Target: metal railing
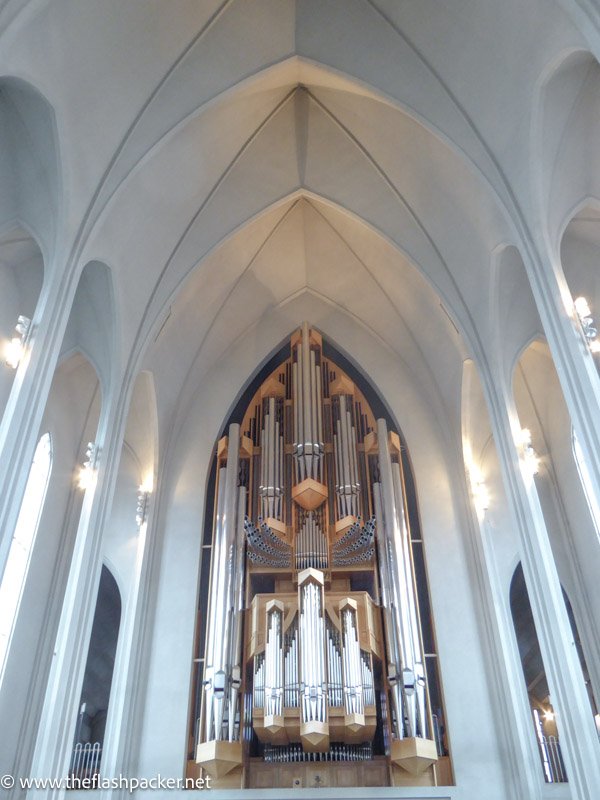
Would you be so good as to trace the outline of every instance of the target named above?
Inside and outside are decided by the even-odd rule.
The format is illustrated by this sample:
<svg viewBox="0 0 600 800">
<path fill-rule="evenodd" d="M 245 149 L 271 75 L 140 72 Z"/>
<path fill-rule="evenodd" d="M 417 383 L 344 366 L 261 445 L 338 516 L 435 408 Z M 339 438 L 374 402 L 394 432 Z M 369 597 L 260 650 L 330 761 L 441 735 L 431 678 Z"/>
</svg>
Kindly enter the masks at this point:
<svg viewBox="0 0 600 800">
<path fill-rule="evenodd" d="M 99 774 L 102 751 L 101 742 L 92 743 L 88 742 L 84 743 L 79 742 L 75 744 L 72 755 L 69 773 L 71 779 L 74 779 L 73 784 L 75 787 L 78 781 L 91 780 Z"/>
<path fill-rule="evenodd" d="M 544 772 L 546 783 L 564 783 L 568 782 L 566 771 L 561 752 L 560 743 L 557 737 L 553 736 L 538 737 L 538 741 Z"/>
</svg>

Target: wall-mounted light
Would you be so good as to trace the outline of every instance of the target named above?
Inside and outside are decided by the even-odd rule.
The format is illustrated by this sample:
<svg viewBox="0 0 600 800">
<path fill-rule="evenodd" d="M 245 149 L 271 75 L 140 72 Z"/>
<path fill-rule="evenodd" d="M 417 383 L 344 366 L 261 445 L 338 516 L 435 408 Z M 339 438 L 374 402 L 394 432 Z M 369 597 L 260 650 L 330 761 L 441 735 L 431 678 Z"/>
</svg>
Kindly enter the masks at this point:
<svg viewBox="0 0 600 800">
<path fill-rule="evenodd" d="M 150 474 L 139 487 L 138 494 L 136 516 L 136 523 L 139 529 L 144 525 L 147 520 L 150 496 L 151 496 L 153 489 L 153 480 Z"/>
<path fill-rule="evenodd" d="M 555 714 L 551 708 L 547 708 L 549 709 L 546 709 L 543 716 L 544 716 L 544 720 L 548 722 L 553 722 L 555 718 Z"/>
<path fill-rule="evenodd" d="M 591 352 L 596 353 L 600 352 L 600 342 L 598 339 L 598 331 L 587 300 L 585 297 L 581 296 L 575 299 L 574 304 L 575 310 L 582 328 L 583 333 Z"/>
<path fill-rule="evenodd" d="M 539 472 L 539 459 L 532 445 L 532 439 L 530 429 L 522 429 L 517 440 L 517 445 L 521 452 L 521 459 L 522 469 L 524 473 L 529 479 Z"/>
<path fill-rule="evenodd" d="M 32 320 L 22 315 L 18 319 L 15 330 L 19 335 L 14 337 L 9 341 L 4 344 L 3 353 L 3 357 L 6 365 L 14 369 L 17 368 L 24 354 Z"/>
<path fill-rule="evenodd" d="M 97 475 L 97 468 L 100 451 L 99 445 L 93 442 L 88 442 L 85 455 L 85 461 L 79 471 L 78 478 L 78 484 L 79 488 L 86 490 L 94 485 Z"/>
<path fill-rule="evenodd" d="M 490 501 L 489 492 L 480 469 L 476 464 L 472 463 L 468 469 L 472 496 L 478 518 L 481 520 L 485 515 L 485 513 L 489 508 Z"/>
</svg>

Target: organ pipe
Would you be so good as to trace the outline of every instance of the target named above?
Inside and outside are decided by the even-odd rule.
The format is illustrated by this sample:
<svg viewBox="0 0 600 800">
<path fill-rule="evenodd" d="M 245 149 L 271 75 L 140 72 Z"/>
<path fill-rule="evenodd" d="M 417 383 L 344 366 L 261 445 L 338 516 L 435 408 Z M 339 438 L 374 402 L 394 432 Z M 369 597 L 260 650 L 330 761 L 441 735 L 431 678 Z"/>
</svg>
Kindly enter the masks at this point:
<svg viewBox="0 0 600 800">
<path fill-rule="evenodd" d="M 294 400 L 294 443 L 293 450 L 296 467 L 297 483 L 309 478 L 322 483 L 322 461 L 324 449 L 322 438 L 323 427 L 322 416 L 320 367 L 316 362 L 315 351 L 311 349 L 308 325 L 305 322 L 302 328 L 300 341 L 296 349 L 297 359 L 293 366 Z"/>
<path fill-rule="evenodd" d="M 345 761 L 370 759 L 374 743 L 389 742 L 388 763 L 415 773 L 427 769 L 436 756 L 428 750 L 429 708 L 403 476 L 397 434 L 389 434 L 384 420 L 376 421 L 360 389 L 323 353 L 321 337 L 306 324 L 292 337 L 289 360 L 271 374 L 256 393 L 240 425 L 232 424 L 218 446 L 212 557 L 207 604 L 204 687 L 196 761 L 216 778 L 244 767 L 251 776 L 253 760 L 262 755 L 264 764 L 280 761 Z"/>
<path fill-rule="evenodd" d="M 265 715 L 281 716 L 283 707 L 283 660 L 282 637 L 282 612 L 278 607 L 268 612 L 268 625 L 265 655 Z"/>
<path fill-rule="evenodd" d="M 389 603 L 390 613 L 386 616 L 387 630 L 391 646 L 389 653 L 388 674 L 395 709 L 397 738 L 412 737 L 426 738 L 424 661 L 417 622 L 416 601 L 412 571 L 409 535 L 404 516 L 404 499 L 397 473 L 390 456 L 386 420 L 379 419 L 378 427 L 379 462 L 381 481 L 376 490 L 379 499 L 380 513 L 383 523 L 380 527 L 380 535 L 383 540 L 380 564 L 382 586 L 390 589 Z"/>
<path fill-rule="evenodd" d="M 344 666 L 343 675 L 345 708 L 347 715 L 363 714 L 364 710 L 363 687 L 363 682 L 360 647 L 358 637 L 356 614 L 354 609 L 347 607 L 342 610 L 343 646 L 343 662 Z"/>
<path fill-rule="evenodd" d="M 350 515 L 357 516 L 359 512 L 359 497 L 360 487 L 356 447 L 357 443 L 356 431 L 352 422 L 352 414 L 351 410 L 352 398 L 342 393 L 339 397 L 339 416 L 335 423 L 334 444 L 334 459 L 336 474 L 336 491 L 338 499 L 338 513 L 340 518 Z"/>
<path fill-rule="evenodd" d="M 300 688 L 302 721 L 307 722 L 326 722 L 326 684 L 324 650 L 324 625 L 322 601 L 322 587 L 310 578 L 300 588 L 300 619 L 299 623 L 300 645 Z"/>
<path fill-rule="evenodd" d="M 245 504 L 245 489 L 238 486 L 239 452 L 237 444 L 239 440 L 239 425 L 233 423 L 229 429 L 229 446 L 226 466 L 220 470 L 212 573 L 209 606 L 209 628 L 207 640 L 205 690 L 206 695 L 205 736 L 207 741 L 227 739 L 233 742 L 235 718 L 238 712 L 239 692 L 241 681 L 241 616 L 243 609 L 243 588 L 235 581 L 243 571 L 243 538 L 239 531 Z M 226 715 L 229 722 L 225 731 L 224 724 Z"/>
<path fill-rule="evenodd" d="M 267 397 L 264 401 L 266 408 L 263 418 L 263 426 L 261 438 L 261 480 L 259 488 L 259 494 L 261 498 L 261 508 L 263 518 L 282 519 L 283 471 L 283 458 L 284 454 L 283 435 L 278 403 L 278 399 L 274 397 Z"/>
</svg>

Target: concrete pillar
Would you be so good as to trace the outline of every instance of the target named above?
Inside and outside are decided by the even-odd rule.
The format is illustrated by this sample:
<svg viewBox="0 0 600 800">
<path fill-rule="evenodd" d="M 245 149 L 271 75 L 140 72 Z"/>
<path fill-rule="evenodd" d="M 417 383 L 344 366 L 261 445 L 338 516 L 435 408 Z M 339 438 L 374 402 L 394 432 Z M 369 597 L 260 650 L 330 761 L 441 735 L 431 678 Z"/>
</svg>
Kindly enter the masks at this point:
<svg viewBox="0 0 600 800">
<path fill-rule="evenodd" d="M 20 508 L 23 495 L 41 424 L 76 290 L 77 279 L 64 283 L 50 280 L 50 287 L 44 286 L 32 323 L 29 348 L 26 356 L 17 369 L 10 396 L 0 424 L 0 579 L 3 574 Z"/>
<path fill-rule="evenodd" d="M 125 428 L 126 414 L 123 410 L 125 403 L 119 392 L 108 393 L 108 405 L 102 408 L 96 441 L 101 449 L 96 484 L 87 489 L 83 502 L 56 641 L 54 658 L 49 676 L 32 766 L 31 775 L 38 777 L 51 776 L 66 777 L 68 769 L 96 602 L 101 569 L 102 540 L 103 532 L 111 507 Z M 57 789 L 50 797 L 60 795 Z"/>
<path fill-rule="evenodd" d="M 533 477 L 528 478 L 522 462 L 522 454 L 517 443 L 521 427 L 511 399 L 497 390 L 484 375 L 484 388 L 508 498 L 511 502 L 521 544 L 522 564 L 555 712 L 573 800 L 595 800 L 600 786 L 600 746 L 567 613 L 560 582 Z"/>
<path fill-rule="evenodd" d="M 593 357 L 590 352 L 574 309 L 566 307 L 571 303 L 569 288 L 559 266 L 554 266 L 549 256 L 544 261 L 524 260 L 529 281 L 575 431 L 589 469 L 591 480 L 596 497 L 600 498 L 600 377 Z"/>
</svg>

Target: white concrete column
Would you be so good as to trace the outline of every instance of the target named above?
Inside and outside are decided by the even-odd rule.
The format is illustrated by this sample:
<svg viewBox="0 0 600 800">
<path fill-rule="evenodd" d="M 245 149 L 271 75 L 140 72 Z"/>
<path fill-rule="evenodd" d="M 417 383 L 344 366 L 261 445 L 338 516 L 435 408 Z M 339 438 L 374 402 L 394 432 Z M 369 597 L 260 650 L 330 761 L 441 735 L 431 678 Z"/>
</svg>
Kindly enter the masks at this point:
<svg viewBox="0 0 600 800">
<path fill-rule="evenodd" d="M 108 405 L 103 407 L 95 442 L 101 447 L 96 485 L 87 490 L 83 502 L 56 641 L 54 656 L 47 685 L 31 772 L 36 777 L 66 777 L 70 760 L 76 721 L 95 609 L 101 569 L 101 552 L 103 530 L 109 515 L 117 476 L 126 418 L 118 392 L 108 393 Z M 49 797 L 61 797 L 65 791 L 51 790 Z"/>
<path fill-rule="evenodd" d="M 554 267 L 549 256 L 543 262 L 528 258 L 524 262 L 532 291 L 575 431 L 582 448 L 596 496 L 600 499 L 600 376 L 581 330 L 573 309 L 565 307 L 570 303 L 570 293 L 563 275 L 559 273 L 559 267 Z M 600 317 L 595 320 L 600 323 Z"/>
<path fill-rule="evenodd" d="M 600 746 L 568 617 L 544 519 L 533 478 L 528 479 L 522 467 L 521 453 L 516 443 L 520 430 L 519 420 L 512 400 L 499 392 L 486 375 L 482 375 L 485 392 L 507 494 L 512 506 L 521 544 L 523 569 L 555 712 L 573 800 L 597 800 L 600 783 Z"/>
<path fill-rule="evenodd" d="M 71 280 L 62 281 L 49 281 L 43 288 L 32 323 L 30 342 L 26 357 L 19 365 L 13 384 L 10 396 L 0 424 L 0 579 L 3 574 L 27 479 L 64 335 L 76 290 L 77 280 L 73 275 Z"/>
<path fill-rule="evenodd" d="M 492 539 L 494 533 L 484 518 L 479 524 L 479 535 L 474 535 L 474 547 L 480 580 L 482 603 L 481 607 L 492 662 L 490 666 L 498 692 L 496 721 L 499 735 L 503 736 L 506 751 L 509 755 L 506 766 L 512 784 L 514 800 L 538 800 L 542 797 L 543 777 L 529 708 L 523 705 L 522 672 L 518 651 L 515 652 L 513 628 L 507 594 L 498 574 Z"/>
<path fill-rule="evenodd" d="M 113 675 L 103 749 L 101 772 L 103 777 L 115 777 L 119 774 L 127 774 L 128 756 L 136 743 L 132 741 L 135 716 L 139 699 L 138 683 L 144 667 L 143 663 L 146 610 L 149 599 L 152 554 L 154 550 L 149 541 L 153 534 L 155 516 L 154 511 L 155 503 L 151 497 L 148 518 L 139 528 L 136 550 L 135 569 L 123 608 Z M 112 797 L 111 790 L 105 790 L 102 795 L 103 800 Z"/>
</svg>

